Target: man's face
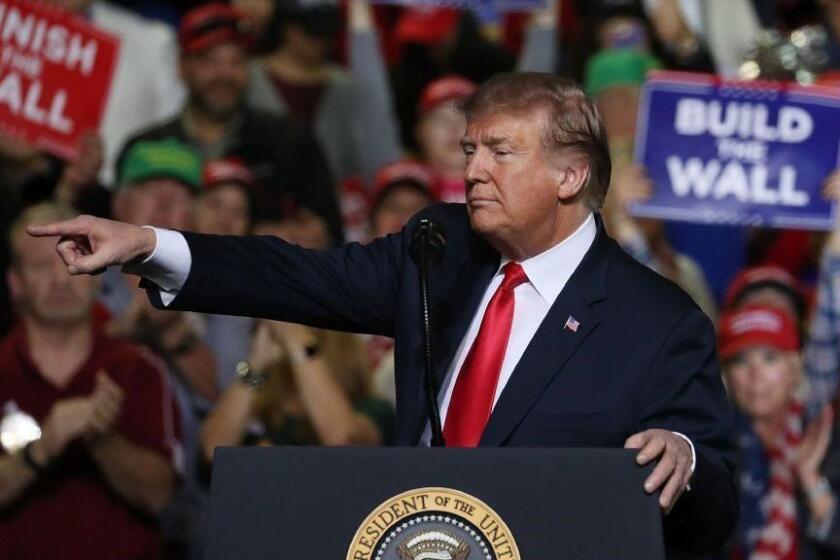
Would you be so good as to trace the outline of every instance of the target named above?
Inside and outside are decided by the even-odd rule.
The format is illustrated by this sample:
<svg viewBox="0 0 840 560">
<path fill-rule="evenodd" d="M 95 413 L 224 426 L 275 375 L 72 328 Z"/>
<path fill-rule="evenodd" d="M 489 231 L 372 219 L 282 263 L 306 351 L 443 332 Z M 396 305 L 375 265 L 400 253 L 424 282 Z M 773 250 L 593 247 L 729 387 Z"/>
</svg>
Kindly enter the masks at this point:
<svg viewBox="0 0 840 560">
<path fill-rule="evenodd" d="M 156 179 L 125 187 L 118 194 L 114 202 L 114 214 L 118 220 L 137 225 L 151 225 L 157 227 L 182 230 L 192 228 L 192 215 L 193 197 L 187 186 L 170 179 Z"/>
<path fill-rule="evenodd" d="M 224 43 L 195 54 L 184 54 L 181 59 L 181 75 L 188 88 L 191 102 L 201 110 L 219 117 L 227 117 L 233 114 L 242 102 L 248 82 L 248 59 L 242 47 L 232 43 Z"/>
<path fill-rule="evenodd" d="M 243 187 L 234 183 L 229 183 L 216 186 L 208 192 L 202 194 L 196 202 L 195 217 L 195 224 L 197 232 L 224 235 L 244 235 L 249 227 L 249 206 L 248 199 Z"/>
<path fill-rule="evenodd" d="M 441 105 L 424 114 L 419 121 L 417 131 L 417 138 L 421 152 L 426 162 L 439 171 L 456 170 L 460 172 L 464 166 L 464 155 L 460 146 L 460 141 L 463 136 L 466 126 L 464 115 L 456 108 L 454 101 Z"/>
<path fill-rule="evenodd" d="M 99 287 L 98 277 L 86 275 L 70 276 L 61 260 L 56 258 L 54 238 L 33 238 L 21 231 L 15 234 L 12 241 L 16 257 L 15 263 L 10 269 L 7 276 L 12 296 L 21 314 L 31 317 L 44 324 L 70 326 L 83 323 L 90 317 L 91 309 Z"/>
<path fill-rule="evenodd" d="M 545 119 L 544 110 L 533 110 L 519 115 L 499 113 L 476 116 L 468 125 L 462 144 L 467 162 L 464 176 L 467 189 L 467 209 L 473 229 L 496 246 L 519 248 L 529 237 L 545 235 L 547 231 L 553 230 L 557 221 L 558 195 L 558 179 L 543 146 L 542 135 Z"/>
</svg>

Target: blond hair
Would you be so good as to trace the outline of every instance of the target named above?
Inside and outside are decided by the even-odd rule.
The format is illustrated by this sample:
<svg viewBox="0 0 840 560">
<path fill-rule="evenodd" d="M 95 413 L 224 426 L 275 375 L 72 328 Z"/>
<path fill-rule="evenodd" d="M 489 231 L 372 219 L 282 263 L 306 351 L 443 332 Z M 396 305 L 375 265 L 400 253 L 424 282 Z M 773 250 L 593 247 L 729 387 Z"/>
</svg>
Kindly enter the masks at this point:
<svg viewBox="0 0 840 560">
<path fill-rule="evenodd" d="M 590 168 L 589 176 L 582 192 L 586 205 L 593 211 L 599 210 L 603 205 L 610 182 L 611 164 L 605 129 L 595 104 L 585 93 L 580 85 L 572 80 L 546 73 L 523 72 L 498 74 L 480 86 L 477 92 L 462 103 L 461 107 L 468 122 L 480 116 L 495 113 L 522 113 L 542 108 L 547 114 L 547 122 L 543 127 L 543 144 L 550 153 L 571 149 L 586 155 Z"/>
</svg>

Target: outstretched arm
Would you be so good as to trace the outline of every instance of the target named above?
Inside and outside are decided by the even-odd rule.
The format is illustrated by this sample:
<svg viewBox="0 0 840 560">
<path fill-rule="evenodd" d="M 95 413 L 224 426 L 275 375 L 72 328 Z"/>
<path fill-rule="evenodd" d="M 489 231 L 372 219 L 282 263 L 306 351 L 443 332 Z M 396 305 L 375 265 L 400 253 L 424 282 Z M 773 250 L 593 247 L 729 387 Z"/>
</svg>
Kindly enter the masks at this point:
<svg viewBox="0 0 840 560">
<path fill-rule="evenodd" d="M 187 279 L 167 308 L 219 314 L 240 315 L 303 324 L 327 329 L 391 335 L 403 263 L 402 238 L 400 234 L 378 239 L 367 245 L 353 243 L 340 248 L 327 251 L 308 250 L 271 236 L 246 237 L 205 235 L 184 233 L 192 261 Z M 152 303 L 159 307 L 165 306 L 157 290 L 149 290 Z M 138 266 L 133 268 L 135 272 L 142 273 Z"/>
<path fill-rule="evenodd" d="M 157 247 L 158 235 L 154 230 L 87 216 L 63 222 L 27 228 L 32 236 L 59 236 L 57 250 L 71 274 L 96 273 L 111 265 L 128 265 L 127 270 L 146 277 L 150 298 L 157 307 L 211 313 L 250 316 L 306 324 L 322 328 L 391 335 L 403 261 L 402 234 L 391 235 L 366 245 L 354 244 L 324 252 L 304 249 L 273 237 L 215 236 L 161 231 L 161 242 L 165 234 L 173 244 L 185 242 L 188 250 L 173 253 L 170 247 Z M 154 285 L 160 278 L 169 285 Z"/>
</svg>

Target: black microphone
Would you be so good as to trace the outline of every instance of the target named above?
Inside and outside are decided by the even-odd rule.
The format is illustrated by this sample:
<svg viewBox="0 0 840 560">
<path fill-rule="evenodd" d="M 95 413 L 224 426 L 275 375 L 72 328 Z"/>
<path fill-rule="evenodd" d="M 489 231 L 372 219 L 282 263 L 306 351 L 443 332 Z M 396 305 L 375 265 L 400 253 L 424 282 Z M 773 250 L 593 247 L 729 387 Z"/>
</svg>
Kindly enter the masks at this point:
<svg viewBox="0 0 840 560">
<path fill-rule="evenodd" d="M 443 259 L 446 242 L 444 231 L 441 225 L 437 222 L 429 218 L 422 218 L 412 237 L 409 250 L 412 261 L 419 266 L 423 266 L 424 255 L 423 251 L 426 251 L 425 256 L 427 264 L 439 264 Z"/>
<path fill-rule="evenodd" d="M 437 398 L 438 387 L 433 370 L 433 355 L 431 338 L 432 326 L 432 319 L 429 292 L 428 271 L 429 267 L 440 263 L 443 259 L 446 242 L 444 231 L 440 224 L 429 218 L 422 218 L 414 232 L 409 248 L 409 253 L 412 260 L 418 267 L 418 276 L 421 302 L 424 354 L 424 367 L 425 373 L 424 382 L 431 429 L 431 447 L 444 447 L 445 443 L 443 438 L 440 413 Z"/>
</svg>

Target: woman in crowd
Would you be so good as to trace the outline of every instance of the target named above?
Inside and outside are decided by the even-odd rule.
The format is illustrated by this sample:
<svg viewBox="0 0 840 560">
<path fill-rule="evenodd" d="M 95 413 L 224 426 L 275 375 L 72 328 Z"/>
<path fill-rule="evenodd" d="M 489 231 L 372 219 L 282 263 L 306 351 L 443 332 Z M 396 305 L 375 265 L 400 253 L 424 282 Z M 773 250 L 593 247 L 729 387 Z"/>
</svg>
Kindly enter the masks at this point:
<svg viewBox="0 0 840 560">
<path fill-rule="evenodd" d="M 415 134 L 418 149 L 417 154 L 420 160 L 434 175 L 434 189 L 442 202 L 466 202 L 466 191 L 463 177 L 466 159 L 460 143 L 466 128 L 466 120 L 458 105 L 477 90 L 477 85 L 459 76 L 449 75 L 430 82 L 423 90 L 417 108 Z"/>
<path fill-rule="evenodd" d="M 277 322 L 261 321 L 258 325 L 248 362 L 241 363 L 238 369 L 239 381 L 230 385 L 204 423 L 201 440 L 205 458 L 210 461 L 215 447 L 248 444 L 293 445 L 380 445 L 389 443 L 393 428 L 393 411 L 387 403 L 370 396 L 366 354 L 358 338 L 349 334 L 314 329 L 304 326 Z"/>
<path fill-rule="evenodd" d="M 800 284 L 791 274 L 778 266 L 767 265 L 748 268 L 740 272 L 731 283 L 726 293 L 724 304 L 725 310 L 752 304 L 770 305 L 792 315 L 803 342 L 802 356 L 804 373 L 808 383 L 804 401 L 807 418 L 814 417 L 829 402 L 835 397 L 840 380 L 840 219 L 828 234 L 823 245 L 818 274 L 814 304 L 809 312 L 808 301 Z M 840 195 L 840 174 L 834 173 L 827 179 L 822 195 L 836 201 Z"/>
<path fill-rule="evenodd" d="M 210 462 L 215 446 L 249 444 L 300 445 L 381 445 L 390 442 L 394 419 L 390 404 L 372 395 L 369 363 L 364 343 L 358 335 L 315 329 L 306 326 L 261 320 L 256 322 L 249 355 L 235 367 L 237 379 L 228 386 L 205 421 L 201 436 L 201 444 L 205 457 Z M 326 249 L 331 241 L 325 221 L 304 207 L 290 209 L 284 220 L 260 223 L 253 230 L 258 235 L 275 235 L 287 241 L 312 249 Z"/>
<path fill-rule="evenodd" d="M 719 334 L 719 349 L 726 383 L 736 408 L 737 441 L 741 470 L 739 481 L 741 505 L 740 521 L 730 558 L 772 560 L 825 558 L 824 554 L 840 554 L 840 525 L 836 511 L 836 495 L 833 490 L 840 475 L 832 461 L 823 462 L 829 449 L 834 413 L 828 405 L 806 426 L 804 418 L 805 378 L 799 352 L 799 337 L 794 318 L 780 308 L 764 305 L 749 305 L 723 314 Z"/>
</svg>

